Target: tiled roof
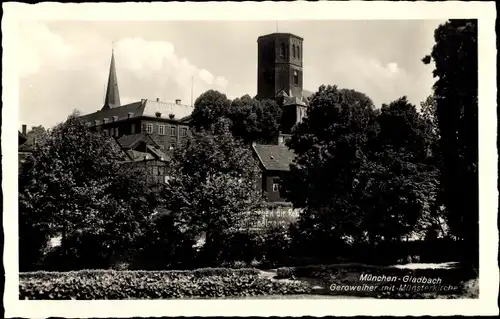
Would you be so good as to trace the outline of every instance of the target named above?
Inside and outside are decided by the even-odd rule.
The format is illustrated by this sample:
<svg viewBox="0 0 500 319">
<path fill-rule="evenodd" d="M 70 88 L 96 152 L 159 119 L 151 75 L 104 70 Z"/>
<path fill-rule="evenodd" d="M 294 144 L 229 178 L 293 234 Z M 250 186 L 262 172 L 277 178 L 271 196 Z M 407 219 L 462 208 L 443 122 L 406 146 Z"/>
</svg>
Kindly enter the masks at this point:
<svg viewBox="0 0 500 319">
<path fill-rule="evenodd" d="M 163 160 L 167 160 L 169 157 L 161 150 L 150 145 L 149 146 L 148 144 L 147 149 L 157 157 L 157 159 Z"/>
<path fill-rule="evenodd" d="M 281 171 L 289 171 L 289 166 L 292 162 L 295 156 L 293 152 L 285 145 L 268 145 L 254 144 L 252 146 L 254 150 L 257 155 L 259 160 L 263 166 L 266 170 Z"/>
<path fill-rule="evenodd" d="M 92 125 L 95 125 L 96 120 L 101 124 L 106 117 L 110 122 L 114 120 L 114 116 L 116 121 L 123 120 L 129 118 L 135 118 L 143 116 L 149 117 L 158 118 L 157 113 L 160 113 L 160 118 L 167 119 L 171 119 L 170 115 L 173 114 L 175 120 L 180 120 L 190 115 L 194 108 L 191 106 L 174 103 L 172 103 L 143 99 L 143 100 L 125 105 L 112 108 L 105 108 L 96 112 L 82 116 L 81 119 L 86 122 L 88 122 Z"/>
<path fill-rule="evenodd" d="M 127 153 L 133 161 L 137 161 L 147 159 L 153 159 L 153 157 L 151 154 L 143 152 L 141 152 L 133 150 L 128 150 Z"/>
<path fill-rule="evenodd" d="M 159 147 L 159 146 L 150 136 L 143 133 L 136 133 L 138 134 L 126 135 L 123 136 L 118 139 L 118 142 L 122 148 L 127 149 L 133 148 L 138 143 L 142 141 L 149 145 L 151 144 Z"/>
<path fill-rule="evenodd" d="M 297 97 L 291 96 L 293 97 L 285 97 L 284 106 L 291 105 L 300 105 L 305 106 L 307 105 L 305 101 L 304 100 Z"/>
<path fill-rule="evenodd" d="M 19 145 L 21 145 L 27 141 L 27 137 L 19 131 L 18 132 L 18 141 Z"/>
</svg>

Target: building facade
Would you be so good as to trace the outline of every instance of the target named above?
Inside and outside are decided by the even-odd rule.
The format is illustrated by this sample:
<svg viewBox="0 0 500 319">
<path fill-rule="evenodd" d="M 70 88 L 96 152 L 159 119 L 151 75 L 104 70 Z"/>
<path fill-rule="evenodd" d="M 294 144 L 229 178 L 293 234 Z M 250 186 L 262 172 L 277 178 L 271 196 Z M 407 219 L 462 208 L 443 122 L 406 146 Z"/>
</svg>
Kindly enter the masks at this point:
<svg viewBox="0 0 500 319">
<path fill-rule="evenodd" d="M 296 124 L 301 122 L 306 115 L 308 100 L 306 92 L 303 88 L 303 38 L 289 33 L 275 33 L 258 37 L 257 100 L 272 99 L 282 108 L 282 117 L 278 137 L 273 145 L 264 145 L 254 144 L 251 149 L 262 171 L 261 179 L 258 186 L 264 193 L 268 203 L 284 203 L 285 201 L 281 193 L 281 181 L 288 172 L 294 157 L 293 153 L 285 144 Z M 101 109 L 95 112 L 81 117 L 91 129 L 103 132 L 108 136 L 116 138 L 120 145 L 133 161 L 155 160 L 167 162 L 173 149 L 184 142 L 190 134 L 190 116 L 195 107 L 182 104 L 179 99 L 172 103 L 146 99 L 121 106 L 115 63 L 114 53 L 112 53 L 105 102 Z M 164 169 L 152 169 L 156 171 L 164 171 Z"/>
<path fill-rule="evenodd" d="M 187 139 L 189 132 L 189 117 L 194 109 L 193 106 L 185 105 L 178 99 L 173 102 L 163 102 L 158 99 L 154 100 L 145 99 L 124 105 L 121 105 L 115 64 L 114 52 L 113 51 L 111 59 L 107 90 L 104 104 L 101 109 L 93 113 L 82 116 L 81 119 L 86 122 L 89 127 L 94 130 L 103 132 L 106 136 L 112 136 L 118 139 L 126 136 L 142 134 L 151 136 L 158 146 L 160 150 L 167 153 L 171 151 L 178 145 Z"/>
</svg>

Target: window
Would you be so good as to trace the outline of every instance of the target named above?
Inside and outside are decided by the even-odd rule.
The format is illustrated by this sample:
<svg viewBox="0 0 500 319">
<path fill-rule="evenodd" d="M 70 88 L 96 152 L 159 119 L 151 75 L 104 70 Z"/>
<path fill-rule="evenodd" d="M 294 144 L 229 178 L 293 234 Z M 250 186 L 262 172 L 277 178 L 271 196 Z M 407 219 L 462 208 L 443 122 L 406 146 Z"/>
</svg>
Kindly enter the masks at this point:
<svg viewBox="0 0 500 319">
<path fill-rule="evenodd" d="M 171 126 L 170 131 L 170 135 L 172 136 L 176 136 L 176 128 L 175 126 Z"/>
<path fill-rule="evenodd" d="M 173 150 L 175 147 L 175 143 L 171 143 L 169 149 L 169 150 Z"/>
<path fill-rule="evenodd" d="M 158 129 L 159 135 L 165 135 L 165 125 L 158 125 Z"/>
<path fill-rule="evenodd" d="M 296 55 L 297 53 L 297 58 L 300 59 L 300 48 L 298 45 L 296 49 L 297 50 Z"/>
<path fill-rule="evenodd" d="M 119 129 L 117 126 L 115 129 L 115 136 L 118 137 L 119 137 Z"/>
<path fill-rule="evenodd" d="M 285 57 L 285 44 L 283 43 L 281 43 L 280 52 L 280 56 Z"/>
<path fill-rule="evenodd" d="M 132 125 L 131 123 L 131 134 L 135 134 L 136 132 L 136 126 L 134 122 Z"/>
<path fill-rule="evenodd" d="M 150 134 L 153 133 L 153 124 L 147 124 L 146 127 L 146 132 Z"/>
<path fill-rule="evenodd" d="M 272 188 L 273 192 L 279 192 L 279 183 L 277 181 L 273 181 L 273 183 Z"/>
<path fill-rule="evenodd" d="M 181 136 L 183 137 L 187 136 L 187 128 L 183 127 L 181 130 Z"/>
<path fill-rule="evenodd" d="M 298 85 L 299 83 L 299 79 L 298 72 L 296 71 L 294 71 L 293 78 L 294 76 L 293 82 L 294 80 L 294 85 Z"/>
<path fill-rule="evenodd" d="M 294 59 L 296 56 L 296 49 L 295 45 L 292 45 L 292 52 Z"/>
<path fill-rule="evenodd" d="M 162 150 L 162 152 L 165 148 L 165 146 L 164 145 L 160 145 L 160 150 Z"/>
<path fill-rule="evenodd" d="M 110 136 L 114 136 L 115 132 L 115 130 L 116 129 L 112 128 L 110 130 Z"/>
</svg>

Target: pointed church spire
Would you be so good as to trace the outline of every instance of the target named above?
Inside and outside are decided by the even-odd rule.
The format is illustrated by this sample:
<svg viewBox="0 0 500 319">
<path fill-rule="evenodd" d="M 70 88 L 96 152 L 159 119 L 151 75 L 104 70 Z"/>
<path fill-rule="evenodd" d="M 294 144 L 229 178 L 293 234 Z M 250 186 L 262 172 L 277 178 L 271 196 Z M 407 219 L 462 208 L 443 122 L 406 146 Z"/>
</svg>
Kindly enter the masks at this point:
<svg viewBox="0 0 500 319">
<path fill-rule="evenodd" d="M 120 100 L 116 72 L 114 54 L 114 47 L 112 51 L 111 61 L 109 75 L 105 101 L 103 109 L 118 107 L 121 105 Z"/>
</svg>

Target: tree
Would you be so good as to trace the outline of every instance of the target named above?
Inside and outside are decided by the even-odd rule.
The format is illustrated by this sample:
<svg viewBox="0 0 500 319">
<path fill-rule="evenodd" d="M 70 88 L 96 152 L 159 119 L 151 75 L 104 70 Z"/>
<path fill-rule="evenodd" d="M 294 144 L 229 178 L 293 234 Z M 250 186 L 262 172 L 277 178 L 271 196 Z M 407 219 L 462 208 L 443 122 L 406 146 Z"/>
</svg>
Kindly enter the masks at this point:
<svg viewBox="0 0 500 319">
<path fill-rule="evenodd" d="M 479 200 L 478 181 L 478 80 L 477 76 L 478 64 L 477 31 L 477 20 L 450 20 L 437 28 L 434 33 L 435 43 L 429 56 L 424 57 L 423 62 L 428 65 L 432 60 L 435 65 L 433 75 L 437 79 L 434 85 L 434 95 L 436 100 L 437 118 L 441 140 L 441 145 L 443 164 L 441 168 L 443 199 L 446 207 L 450 229 L 452 233 L 464 242 L 463 262 L 473 265 L 478 265 L 479 228 L 478 221 L 478 204 Z"/>
<path fill-rule="evenodd" d="M 231 101 L 224 94 L 214 90 L 209 90 L 198 97 L 195 102 L 193 111 L 191 115 L 191 125 L 196 130 L 207 130 L 222 117 L 226 117 L 228 116 Z"/>
<path fill-rule="evenodd" d="M 186 232 L 190 232 L 194 236 L 201 233 L 205 233 L 207 246 L 220 245 L 218 238 L 225 232 L 236 226 L 260 201 L 261 196 L 255 187 L 258 179 L 258 166 L 249 149 L 233 137 L 230 131 L 230 122 L 226 119 L 222 119 L 208 129 L 194 133 L 185 145 L 175 150 L 172 162 L 171 178 L 165 186 L 163 192 L 164 207 L 173 218 L 173 222 Z"/>
<path fill-rule="evenodd" d="M 364 213 L 360 208 L 358 204 L 353 202 L 352 194 L 358 179 L 358 173 L 366 158 L 365 154 L 369 138 L 376 133 L 375 121 L 377 113 L 374 108 L 372 101 L 364 94 L 351 90 L 339 89 L 335 86 L 321 86 L 310 102 L 307 118 L 297 126 L 287 145 L 296 153 L 296 158 L 290 168 L 290 174 L 284 181 L 285 196 L 297 207 L 303 207 L 304 211 L 299 222 L 305 236 L 336 240 L 348 235 L 354 235 L 360 238 L 359 229 L 360 221 Z"/>
<path fill-rule="evenodd" d="M 33 247 L 30 251 L 42 252 L 45 241 L 34 242 L 30 230 L 37 229 L 43 230 L 44 238 L 62 234 L 61 248 L 81 249 L 70 253 L 76 256 L 84 250 L 92 254 L 94 260 L 107 260 L 112 254 L 120 251 L 133 243 L 135 238 L 141 233 L 148 217 L 154 207 L 154 199 L 138 170 L 130 169 L 125 171 L 119 161 L 123 159 L 121 149 L 113 139 L 90 131 L 83 122 L 72 115 L 67 121 L 48 131 L 45 137 L 37 143 L 31 157 L 28 158 L 19 177 L 20 245 L 26 247 Z M 22 269 L 29 269 L 35 261 L 26 259 L 27 263 L 22 264 Z M 21 256 L 29 252 L 20 250 Z M 78 243 L 83 244 L 78 247 L 73 246 Z"/>
<path fill-rule="evenodd" d="M 281 116 L 281 108 L 272 100 L 264 100 L 260 101 L 250 97 L 248 94 L 232 101 L 230 111 L 228 116 L 232 123 L 231 131 L 235 137 L 240 138 L 246 143 L 258 142 L 263 143 L 271 143 L 275 141 L 279 132 Z"/>
<path fill-rule="evenodd" d="M 434 168 L 426 164 L 427 154 L 426 123 L 415 107 L 403 97 L 376 111 L 367 95 L 351 90 L 340 90 L 333 86 L 323 87 L 312 97 L 308 111 L 308 116 L 295 130 L 288 144 L 298 155 L 291 166 L 291 173 L 284 183 L 286 195 L 296 206 L 305 208 L 299 219 L 299 234 L 314 245 L 337 244 L 337 253 L 346 243 L 365 243 L 371 245 L 399 242 L 415 230 L 429 200 L 435 193 L 437 182 Z"/>
<path fill-rule="evenodd" d="M 437 173 L 435 166 L 427 164 L 428 150 L 428 138 L 427 134 L 431 131 L 422 115 L 418 113 L 416 107 L 408 102 L 405 96 L 387 105 L 383 105 L 377 118 L 378 134 L 371 139 L 368 159 L 362 167 L 358 187 L 358 201 L 362 206 L 367 216 L 363 227 L 372 238 L 394 241 L 400 241 L 401 237 L 410 235 L 421 226 L 422 217 L 425 212 L 434 206 L 438 185 Z"/>
</svg>

